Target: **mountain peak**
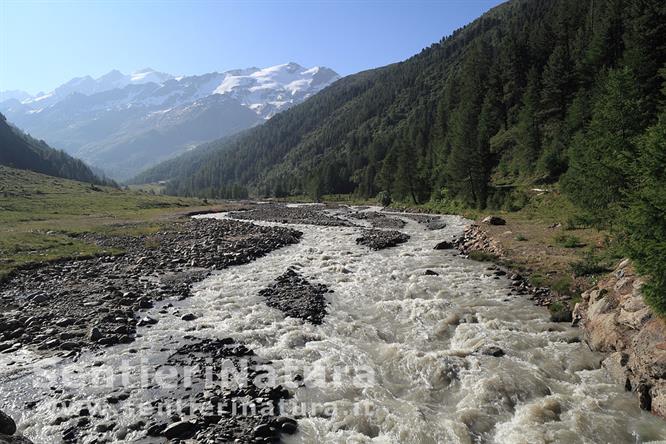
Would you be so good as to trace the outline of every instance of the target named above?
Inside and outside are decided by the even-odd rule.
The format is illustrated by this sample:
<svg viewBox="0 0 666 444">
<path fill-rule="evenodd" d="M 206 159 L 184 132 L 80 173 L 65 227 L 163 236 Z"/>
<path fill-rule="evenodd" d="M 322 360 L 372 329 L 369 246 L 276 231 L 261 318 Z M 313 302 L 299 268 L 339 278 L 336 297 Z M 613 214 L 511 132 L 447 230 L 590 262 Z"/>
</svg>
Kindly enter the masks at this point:
<svg viewBox="0 0 666 444">
<path fill-rule="evenodd" d="M 149 67 L 145 67 L 145 68 L 140 69 L 133 72 L 132 74 L 133 74 L 152 73 L 157 71 Z"/>
<path fill-rule="evenodd" d="M 172 75 L 154 70 L 154 69 L 147 67 L 134 72 L 130 76 L 130 83 L 147 83 L 151 82 L 161 84 L 166 81 L 175 78 Z"/>
</svg>

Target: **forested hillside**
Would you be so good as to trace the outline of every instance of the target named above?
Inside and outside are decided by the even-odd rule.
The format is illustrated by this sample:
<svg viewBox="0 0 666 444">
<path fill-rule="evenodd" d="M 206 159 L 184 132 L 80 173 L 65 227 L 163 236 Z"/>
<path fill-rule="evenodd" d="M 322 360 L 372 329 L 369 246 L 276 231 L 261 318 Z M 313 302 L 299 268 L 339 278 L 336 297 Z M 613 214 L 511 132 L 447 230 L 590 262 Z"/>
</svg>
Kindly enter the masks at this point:
<svg viewBox="0 0 666 444">
<path fill-rule="evenodd" d="M 574 203 L 586 211 L 591 224 L 612 229 L 623 241 L 641 271 L 653 277 L 645 293 L 659 311 L 666 313 L 666 135 L 662 86 L 666 72 L 666 3 L 660 0 L 512 0 L 492 10 L 474 22 L 404 62 L 343 78 L 312 98 L 235 139 L 211 144 L 196 161 L 176 160 L 170 166 L 169 193 L 215 197 L 239 197 L 249 192 L 260 196 L 302 194 L 352 193 L 365 198 L 388 193 L 393 199 L 421 203 L 429 200 L 448 201 L 472 207 L 518 209 L 526 202 L 524 188 L 556 183 Z"/>
<path fill-rule="evenodd" d="M 395 198 L 422 202 L 434 196 L 457 199 L 478 207 L 510 205 L 512 186 L 527 183 L 556 182 L 567 170 L 577 142 L 586 134 L 595 109 L 613 83 L 620 81 L 632 84 L 640 104 L 639 131 L 655 122 L 659 98 L 659 69 L 665 62 L 666 15 L 663 2 L 657 0 L 591 1 L 563 0 L 514 0 L 499 7 L 405 62 L 343 78 L 305 103 L 279 115 L 237 140 L 219 142 L 218 150 L 201 163 L 195 173 L 175 178 L 168 189 L 173 193 L 224 197 L 233 184 L 245 186 L 258 195 L 345 193 L 372 196 L 385 189 Z"/>
<path fill-rule="evenodd" d="M 51 148 L 44 142 L 35 139 L 8 124 L 4 116 L 0 113 L 0 164 L 14 168 L 34 171 L 52 176 L 99 184 L 108 184 L 109 182 L 96 176 L 86 164 L 80 160 L 72 157 L 61 151 Z"/>
</svg>

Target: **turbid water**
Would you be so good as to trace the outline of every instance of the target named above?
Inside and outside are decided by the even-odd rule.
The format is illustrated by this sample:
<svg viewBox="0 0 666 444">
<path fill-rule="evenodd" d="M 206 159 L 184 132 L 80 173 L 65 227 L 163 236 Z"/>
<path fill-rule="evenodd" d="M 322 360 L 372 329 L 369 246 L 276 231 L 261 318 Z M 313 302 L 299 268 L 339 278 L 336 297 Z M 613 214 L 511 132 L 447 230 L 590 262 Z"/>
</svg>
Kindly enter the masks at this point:
<svg viewBox="0 0 666 444">
<path fill-rule="evenodd" d="M 462 258 L 452 250 L 433 250 L 435 243 L 459 236 L 466 222 L 463 218 L 445 215 L 446 228 L 431 231 L 409 218 L 403 231 L 412 237 L 406 244 L 375 252 L 355 243 L 359 228 L 296 225 L 305 234 L 299 244 L 280 249 L 251 263 L 221 270 L 196 286 L 194 296 L 161 313 L 159 305 L 148 313 L 160 322 L 150 328 L 140 327 L 136 342 L 82 355 L 76 362 L 59 359 L 47 360 L 25 350 L 13 356 L 0 355 L 0 398 L 4 410 L 16 417 L 24 433 L 38 442 L 54 442 L 54 410 L 46 402 L 27 412 L 23 403 L 41 395 L 52 382 L 35 376 L 50 376 L 68 368 L 70 377 L 84 382 L 83 387 L 63 388 L 72 394 L 72 401 L 103 398 L 118 390 L 89 382 L 93 372 L 119 375 L 124 360 L 129 374 L 137 377 L 140 362 L 160 365 L 180 343 L 185 333 L 202 338 L 231 337 L 253 349 L 260 357 L 271 360 L 277 377 L 285 384 L 301 374 L 305 381 L 295 388 L 290 413 L 298 416 L 299 433 L 285 438 L 287 443 L 473 443 L 639 443 L 666 439 L 666 422 L 641 411 L 634 396 L 611 382 L 599 364 L 603 356 L 593 352 L 580 340 L 581 330 L 550 322 L 546 309 L 533 306 L 525 296 L 511 295 L 508 279 L 493 274 L 488 265 Z M 291 266 L 313 283 L 325 284 L 332 292 L 327 293 L 328 313 L 321 325 L 311 325 L 267 306 L 258 293 Z M 151 399 L 151 390 L 130 390 L 121 405 L 138 405 Z M 107 434 L 108 440 L 149 442 L 144 433 L 128 430 L 126 434 Z M 115 419 L 123 428 L 137 419 L 137 412 L 120 409 Z M 198 318 L 188 322 L 170 315 L 174 309 L 193 314 Z M 102 415 L 92 423 L 102 423 L 107 419 Z M 428 269 L 439 275 L 424 275 Z M 44 383 L 35 389 L 34 380 Z"/>
</svg>

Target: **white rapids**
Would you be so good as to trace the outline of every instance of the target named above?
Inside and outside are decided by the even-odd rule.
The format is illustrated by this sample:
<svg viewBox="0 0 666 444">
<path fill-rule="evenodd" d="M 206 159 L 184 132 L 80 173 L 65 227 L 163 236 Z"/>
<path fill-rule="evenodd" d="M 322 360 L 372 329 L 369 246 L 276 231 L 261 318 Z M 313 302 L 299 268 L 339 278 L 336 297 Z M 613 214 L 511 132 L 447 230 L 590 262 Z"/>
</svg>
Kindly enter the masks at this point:
<svg viewBox="0 0 666 444">
<path fill-rule="evenodd" d="M 358 228 L 288 225 L 304 232 L 301 242 L 275 251 L 250 263 L 218 271 L 196 286 L 193 297 L 174 303 L 174 309 L 196 314 L 198 319 L 187 323 L 157 307 L 147 313 L 160 321 L 151 328 L 139 328 L 136 342 L 82 355 L 78 362 L 55 361 L 54 366 L 68 366 L 83 375 L 94 368 L 116 368 L 131 348 L 133 359 L 154 363 L 163 362 L 185 333 L 200 337 L 232 337 L 272 362 L 279 374 L 291 379 L 293 368 L 305 372 L 305 386 L 294 390 L 294 404 L 303 408 L 298 419 L 299 433 L 286 438 L 286 443 L 641 443 L 666 439 L 666 422 L 639 410 L 635 396 L 610 381 L 600 365 L 602 355 L 589 351 L 576 328 L 550 322 L 546 309 L 533 306 L 525 296 L 509 295 L 509 281 L 488 271 L 489 265 L 464 259 L 453 251 L 433 250 L 435 243 L 458 236 L 468 221 L 456 216 L 443 216 L 448 227 L 432 231 L 409 219 L 404 231 L 412 237 L 406 244 L 376 252 L 355 244 Z M 45 406 L 26 412 L 21 405 L 41 392 L 30 385 L 31 375 L 46 362 L 24 350 L 17 356 L 0 355 L 0 406 L 20 423 L 22 433 L 38 442 L 57 442 L 51 434 L 52 412 Z M 322 325 L 311 325 L 268 307 L 258 293 L 291 266 L 310 281 L 328 286 L 328 313 Z M 326 379 L 326 383 L 308 384 L 308 369 L 345 369 L 347 377 Z M 73 391 L 74 400 L 105 396 L 104 387 L 95 386 Z M 139 402 L 150 399 L 150 393 L 134 390 L 126 402 Z M 122 439 L 109 435 L 111 441 L 143 441 L 141 435 L 130 431 Z M 499 347 L 506 355 L 494 358 L 481 352 L 491 346 Z M 135 418 L 129 413 L 118 421 L 126 426 Z M 371 376 L 360 382 L 353 375 Z M 437 276 L 423 275 L 426 270 L 435 271 Z M 222 214 L 198 217 L 227 217 Z"/>
</svg>

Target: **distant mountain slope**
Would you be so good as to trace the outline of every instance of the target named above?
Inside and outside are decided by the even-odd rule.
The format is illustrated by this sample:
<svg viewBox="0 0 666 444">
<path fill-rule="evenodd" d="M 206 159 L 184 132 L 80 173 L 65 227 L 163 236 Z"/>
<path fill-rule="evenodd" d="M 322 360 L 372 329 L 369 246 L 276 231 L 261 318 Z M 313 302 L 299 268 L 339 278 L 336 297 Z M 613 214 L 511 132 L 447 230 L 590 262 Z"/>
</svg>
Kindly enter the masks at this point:
<svg viewBox="0 0 666 444">
<path fill-rule="evenodd" d="M 105 171 L 117 179 L 125 179 L 152 165 L 186 151 L 199 144 L 227 136 L 260 123 L 286 108 L 303 101 L 340 77 L 333 71 L 324 67 L 304 68 L 294 62 L 263 69 L 253 68 L 177 78 L 148 68 L 129 75 L 114 70 L 96 80 L 89 76 L 73 79 L 49 93 L 20 100 L 21 94 L 16 92 L 3 94 L 10 99 L 0 102 L 0 111 L 5 113 L 10 121 L 31 133 Z"/>
<path fill-rule="evenodd" d="M 85 163 L 66 154 L 50 147 L 44 142 L 35 139 L 8 124 L 5 117 L 0 113 L 0 165 L 18 169 L 23 169 L 58 177 L 99 184 L 108 182 L 97 177 Z"/>
<path fill-rule="evenodd" d="M 185 174 L 193 174 L 202 166 L 202 162 L 206 161 L 210 155 L 218 150 L 220 141 L 216 141 L 202 144 L 191 150 L 176 157 L 160 163 L 140 173 L 127 181 L 126 182 L 130 184 L 146 184 L 167 181 L 171 178 Z M 246 132 L 242 132 L 223 139 L 229 141 L 242 136 Z"/>
<path fill-rule="evenodd" d="M 512 190 L 520 184 L 555 182 L 567 170 L 571 146 L 587 128 L 593 104 L 613 70 L 626 70 L 634 76 L 643 109 L 641 124 L 645 127 L 655 120 L 659 94 L 659 70 L 666 62 L 666 2 L 655 0 L 581 2 L 577 0 L 513 0 L 498 6 L 470 24 L 404 62 L 343 78 L 301 105 L 296 106 L 236 139 L 220 141 L 205 160 L 198 159 L 194 174 L 186 157 L 181 164 L 183 173 L 172 179 L 167 189 L 171 193 L 206 196 L 225 195 L 231 186 L 243 186 L 258 195 L 353 193 L 367 197 L 387 190 L 396 198 L 421 202 L 433 198 L 457 199 L 482 208 L 514 205 Z"/>
</svg>

